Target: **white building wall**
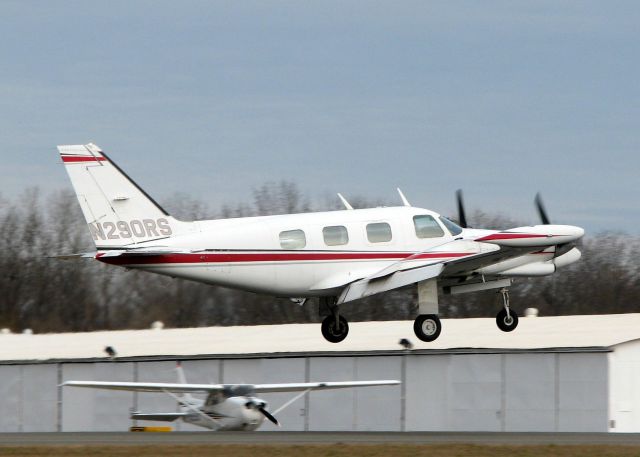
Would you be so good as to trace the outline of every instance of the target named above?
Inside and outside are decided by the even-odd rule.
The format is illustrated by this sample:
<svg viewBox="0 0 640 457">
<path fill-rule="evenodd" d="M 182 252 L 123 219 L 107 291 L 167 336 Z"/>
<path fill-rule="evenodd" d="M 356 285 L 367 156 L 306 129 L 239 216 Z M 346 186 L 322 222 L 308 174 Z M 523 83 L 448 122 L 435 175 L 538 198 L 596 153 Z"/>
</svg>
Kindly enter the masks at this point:
<svg viewBox="0 0 640 457">
<path fill-rule="evenodd" d="M 449 430 L 499 431 L 502 429 L 502 390 L 503 386 L 502 355 L 498 354 L 467 354 L 451 356 L 449 370 Z"/>
<path fill-rule="evenodd" d="M 449 405 L 451 393 L 449 387 L 449 373 L 450 355 L 436 355 L 427 357 L 418 355 L 406 355 L 406 381 L 404 386 L 406 402 L 406 408 L 405 431 L 412 431 L 426 430 L 439 431 L 449 430 L 450 417 Z"/>
<path fill-rule="evenodd" d="M 58 421 L 58 365 L 34 365 L 21 365 L 21 408 L 22 414 L 20 431 L 29 432 L 50 432 L 57 431 Z"/>
<path fill-rule="evenodd" d="M 609 430 L 613 432 L 636 433 L 640 430 L 640 339 L 615 346 L 613 352 L 609 354 L 609 373 L 610 377 L 609 396 Z"/>
<path fill-rule="evenodd" d="M 559 406 L 558 431 L 563 432 L 579 431 L 590 432 L 606 432 L 608 428 L 608 358 L 607 353 L 568 353 L 559 355 L 559 363 L 558 367 L 559 377 Z"/>
<path fill-rule="evenodd" d="M 0 367 L 0 431 L 5 432 L 19 432 L 21 427 L 22 414 L 21 389 L 22 391 L 21 380 L 21 366 L 17 365 L 5 365 Z"/>
<path fill-rule="evenodd" d="M 556 368 L 559 355 L 547 353 L 539 354 L 507 354 L 503 355 L 504 369 L 504 421 L 503 430 L 511 432 L 548 432 L 558 430 L 558 411 L 557 373 Z"/>
<path fill-rule="evenodd" d="M 279 429 L 266 422 L 261 430 L 283 430 L 530 431 L 607 431 L 609 418 L 615 421 L 613 431 L 640 432 L 640 395 L 636 392 L 640 377 L 640 341 L 618 346 L 614 353 L 596 352 L 592 353 L 414 354 L 398 351 L 397 355 L 375 356 L 309 357 L 203 360 L 184 361 L 182 365 L 190 383 L 255 383 L 387 379 L 405 379 L 404 385 L 344 390 L 313 392 L 278 415 L 284 427 Z M 69 380 L 144 381 L 172 382 L 176 380 L 174 361 L 115 362 L 0 365 L 0 432 L 26 431 L 123 431 L 130 427 L 129 410 L 135 409 L 145 412 L 171 412 L 177 409 L 176 401 L 164 395 L 107 391 L 78 388 L 59 388 L 57 383 Z M 263 395 L 273 411 L 295 394 L 282 393 Z M 204 430 L 178 422 L 172 425 L 179 430 Z M 159 424 L 139 421 L 140 425 Z"/>
</svg>

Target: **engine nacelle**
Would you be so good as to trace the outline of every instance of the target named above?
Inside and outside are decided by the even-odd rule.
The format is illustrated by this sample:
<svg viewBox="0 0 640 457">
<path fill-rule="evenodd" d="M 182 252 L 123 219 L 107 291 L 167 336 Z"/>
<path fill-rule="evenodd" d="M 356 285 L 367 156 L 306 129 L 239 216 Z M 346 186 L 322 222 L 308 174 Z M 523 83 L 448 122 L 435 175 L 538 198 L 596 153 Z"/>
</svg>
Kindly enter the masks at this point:
<svg viewBox="0 0 640 457">
<path fill-rule="evenodd" d="M 551 261 L 546 262 L 537 262 L 524 265 L 518 267 L 503 271 L 497 274 L 504 276 L 522 276 L 526 277 L 533 276 L 544 276 L 552 274 L 556 271 L 556 265 Z"/>
<path fill-rule="evenodd" d="M 553 261 L 557 268 L 560 268 L 571 264 L 577 261 L 581 258 L 581 251 L 575 247 L 570 250 L 562 255 L 557 257 L 553 259 Z"/>
<path fill-rule="evenodd" d="M 538 225 L 529 227 L 520 227 L 498 232 L 494 232 L 475 239 L 475 241 L 513 247 L 538 246 L 549 246 L 563 244 L 577 240 L 584 235 L 584 230 L 579 227 L 563 225 Z"/>
<path fill-rule="evenodd" d="M 544 276 L 552 274 L 559 268 L 572 264 L 581 258 L 581 252 L 575 247 L 562 255 L 543 262 L 537 262 L 525 264 L 517 267 L 502 271 L 496 274 L 504 276 Z"/>
</svg>

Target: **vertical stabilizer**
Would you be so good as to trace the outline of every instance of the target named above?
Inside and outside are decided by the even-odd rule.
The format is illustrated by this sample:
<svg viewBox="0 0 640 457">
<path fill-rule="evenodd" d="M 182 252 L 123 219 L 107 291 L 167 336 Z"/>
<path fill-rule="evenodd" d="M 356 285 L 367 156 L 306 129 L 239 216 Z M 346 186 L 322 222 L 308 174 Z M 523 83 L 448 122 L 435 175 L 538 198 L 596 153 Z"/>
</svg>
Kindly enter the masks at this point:
<svg viewBox="0 0 640 457">
<path fill-rule="evenodd" d="M 98 146 L 90 143 L 85 145 L 68 145 L 58 146 L 61 157 L 70 178 L 92 236 L 97 248 L 132 247 L 141 242 L 151 241 L 170 237 L 178 232 L 185 224 L 174 219 L 112 161 L 107 156 Z"/>
<path fill-rule="evenodd" d="M 199 406 L 203 403 L 201 401 L 195 398 L 189 393 L 179 393 L 176 395 L 180 398 L 180 402 L 184 404 L 180 405 L 184 408 L 191 409 L 184 405 L 187 404 L 193 406 Z M 179 360 L 176 364 L 176 370 L 178 383 L 183 384 L 187 384 L 186 376 Z"/>
</svg>

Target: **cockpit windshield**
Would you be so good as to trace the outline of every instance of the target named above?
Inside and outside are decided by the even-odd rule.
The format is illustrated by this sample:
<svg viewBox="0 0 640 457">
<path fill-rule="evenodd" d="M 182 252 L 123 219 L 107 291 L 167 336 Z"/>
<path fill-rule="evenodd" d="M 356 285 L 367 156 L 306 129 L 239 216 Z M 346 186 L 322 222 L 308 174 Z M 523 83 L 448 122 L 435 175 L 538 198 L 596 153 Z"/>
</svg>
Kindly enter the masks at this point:
<svg viewBox="0 0 640 457">
<path fill-rule="evenodd" d="M 446 218 L 442 216 L 440 216 L 440 220 L 450 232 L 453 236 L 460 235 L 458 234 L 462 233 L 463 229 L 455 223 Z"/>
<path fill-rule="evenodd" d="M 254 385 L 247 385 L 241 384 L 239 385 L 228 385 L 224 386 L 223 390 L 223 394 L 225 398 L 240 396 L 253 396 L 255 392 L 254 391 Z"/>
</svg>

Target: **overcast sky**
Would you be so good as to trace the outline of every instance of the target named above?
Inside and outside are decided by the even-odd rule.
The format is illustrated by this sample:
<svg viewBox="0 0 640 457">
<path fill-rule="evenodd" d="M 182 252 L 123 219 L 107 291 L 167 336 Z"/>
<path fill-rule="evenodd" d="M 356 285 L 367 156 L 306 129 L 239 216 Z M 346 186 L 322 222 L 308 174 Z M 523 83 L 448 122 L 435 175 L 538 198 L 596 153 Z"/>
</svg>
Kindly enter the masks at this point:
<svg viewBox="0 0 640 457">
<path fill-rule="evenodd" d="M 464 188 L 468 206 L 534 221 L 533 196 L 541 190 L 553 222 L 581 225 L 589 230 L 620 229 L 640 233 L 640 31 L 640 1 L 518 1 L 437 2 L 263 1 L 4 1 L 0 2 L 0 194 L 13 198 L 28 186 L 37 185 L 48 191 L 70 187 L 54 146 L 94 141 L 160 202 L 179 191 L 216 206 L 251 201 L 251 190 L 269 180 L 292 179 L 312 198 L 332 192 L 393 200 L 396 185 L 401 187 L 412 204 L 452 214 L 454 190 Z"/>
</svg>

